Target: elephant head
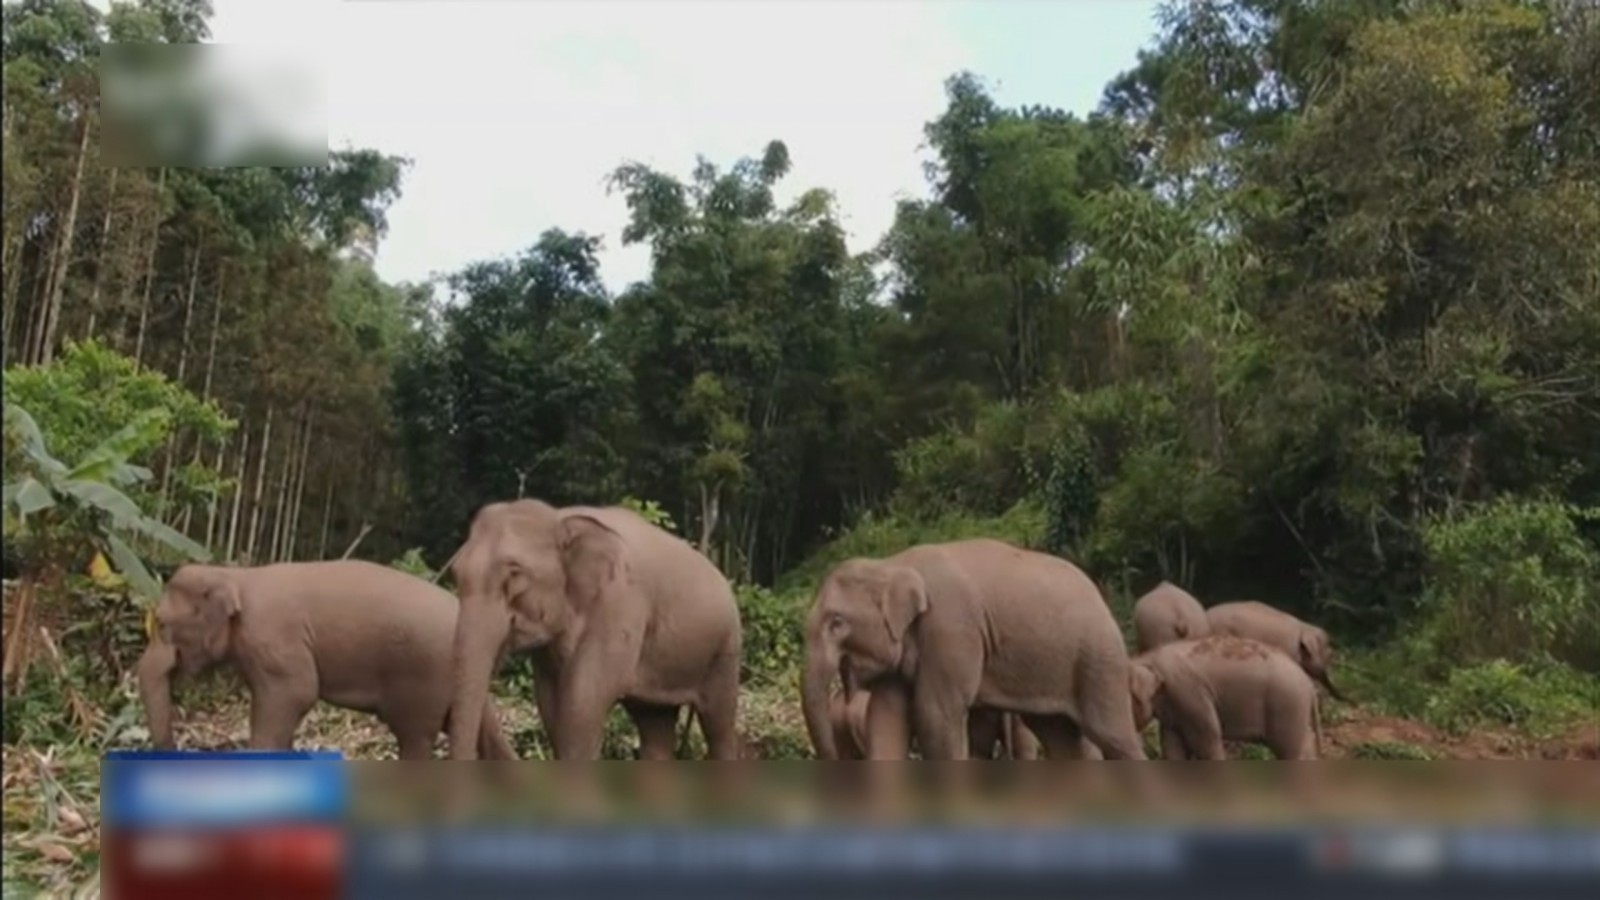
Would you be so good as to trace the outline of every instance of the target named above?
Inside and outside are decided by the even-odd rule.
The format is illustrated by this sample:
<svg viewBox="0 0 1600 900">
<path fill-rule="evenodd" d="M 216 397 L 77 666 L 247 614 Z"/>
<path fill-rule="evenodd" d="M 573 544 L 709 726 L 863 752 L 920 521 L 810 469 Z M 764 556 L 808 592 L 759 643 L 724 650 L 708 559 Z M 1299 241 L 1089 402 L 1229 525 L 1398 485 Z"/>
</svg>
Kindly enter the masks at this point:
<svg viewBox="0 0 1600 900">
<path fill-rule="evenodd" d="M 874 560 L 858 559 L 842 563 L 829 573 L 820 587 L 807 622 L 807 665 L 802 687 L 803 709 L 809 733 L 820 759 L 838 759 L 829 713 L 831 680 L 843 669 L 856 684 L 867 686 L 876 678 L 901 670 L 916 619 L 929 609 L 929 595 L 920 573 L 908 567 Z"/>
<path fill-rule="evenodd" d="M 1163 686 L 1162 678 L 1155 668 L 1136 658 L 1132 662 L 1129 674 L 1135 729 L 1142 732 L 1154 717 L 1156 700 Z"/>
<path fill-rule="evenodd" d="M 174 649 L 180 671 L 192 676 L 224 660 L 231 651 L 230 626 L 242 607 L 236 573 L 217 567 L 187 565 L 180 568 L 166 584 L 155 610 L 155 617 L 163 641 Z"/>
<path fill-rule="evenodd" d="M 486 505 L 474 518 L 468 538 L 451 565 L 461 603 L 454 644 L 454 684 L 450 740 L 453 758 L 472 758 L 493 671 L 505 653 L 541 648 L 559 640 L 569 629 L 577 615 L 611 585 L 624 578 L 623 547 L 620 535 L 594 517 L 561 511 L 536 499 Z"/>
<path fill-rule="evenodd" d="M 1326 687 L 1332 696 L 1342 701 L 1347 701 L 1346 697 L 1333 683 L 1329 674 L 1334 654 L 1329 636 L 1325 630 L 1315 625 L 1304 625 L 1300 632 L 1298 640 L 1298 660 L 1303 669 L 1316 681 Z"/>
</svg>

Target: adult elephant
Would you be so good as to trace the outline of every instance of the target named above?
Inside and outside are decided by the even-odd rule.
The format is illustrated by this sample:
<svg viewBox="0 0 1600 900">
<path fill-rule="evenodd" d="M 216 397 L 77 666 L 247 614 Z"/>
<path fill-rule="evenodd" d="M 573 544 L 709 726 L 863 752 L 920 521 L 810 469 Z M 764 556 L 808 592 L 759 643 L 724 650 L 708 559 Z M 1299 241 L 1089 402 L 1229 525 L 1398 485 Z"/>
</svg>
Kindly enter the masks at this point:
<svg viewBox="0 0 1600 900">
<path fill-rule="evenodd" d="M 533 652 L 536 703 L 558 759 L 594 760 L 600 757 L 605 719 L 614 705 L 621 702 L 639 729 L 641 758 L 672 759 L 681 707 L 693 709 L 713 759 L 738 759 L 737 712 L 742 629 L 732 589 L 720 570 L 690 545 L 622 507 L 555 507 L 535 499 L 485 505 L 475 516 L 467 539 L 451 564 L 462 606 L 455 635 L 454 694 L 456 703 L 480 707 L 498 663 L 507 652 Z M 473 759 L 475 718 L 465 714 L 452 722 L 451 758 Z"/>
<path fill-rule="evenodd" d="M 1328 690 L 1334 698 L 1348 702 L 1348 698 L 1333 684 L 1330 672 L 1334 654 L 1330 638 L 1326 630 L 1261 602 L 1248 600 L 1224 603 L 1208 608 L 1206 614 L 1212 634 L 1252 639 L 1276 648 L 1298 662 L 1309 676 Z"/>
<path fill-rule="evenodd" d="M 450 709 L 452 656 L 458 604 L 448 592 L 427 581 L 388 567 L 354 559 L 236 567 L 191 564 L 180 567 L 166 584 L 153 612 L 158 627 L 136 669 L 152 742 L 160 750 L 173 748 L 171 686 L 173 675 L 196 675 L 215 666 L 230 666 L 240 674 L 251 695 L 249 748 L 290 750 L 298 725 L 318 700 L 340 707 L 374 714 L 396 735 L 400 759 L 428 759 L 436 737 L 458 718 Z M 476 696 L 469 726 L 460 733 L 488 758 L 516 759 L 502 731 L 498 712 L 487 694 Z"/>
<path fill-rule="evenodd" d="M 1144 653 L 1168 643 L 1204 637 L 1210 633 L 1210 626 L 1205 609 L 1199 601 L 1185 590 L 1167 581 L 1163 582 L 1138 599 L 1133 608 L 1133 620 L 1137 653 Z"/>
<path fill-rule="evenodd" d="M 868 724 L 890 728 L 907 716 L 924 759 L 969 759 L 968 716 L 973 707 L 1018 712 L 1054 758 L 1075 756 L 1079 731 L 1109 759 L 1146 759 L 1133 722 L 1129 660 L 1120 630 L 1098 589 L 1083 571 L 1066 561 L 987 538 L 916 546 L 885 559 L 855 558 L 833 568 L 820 586 L 807 622 L 807 667 L 802 687 L 804 715 L 813 744 L 823 759 L 838 759 L 830 716 L 829 687 L 843 660 L 872 695 Z"/>
</svg>

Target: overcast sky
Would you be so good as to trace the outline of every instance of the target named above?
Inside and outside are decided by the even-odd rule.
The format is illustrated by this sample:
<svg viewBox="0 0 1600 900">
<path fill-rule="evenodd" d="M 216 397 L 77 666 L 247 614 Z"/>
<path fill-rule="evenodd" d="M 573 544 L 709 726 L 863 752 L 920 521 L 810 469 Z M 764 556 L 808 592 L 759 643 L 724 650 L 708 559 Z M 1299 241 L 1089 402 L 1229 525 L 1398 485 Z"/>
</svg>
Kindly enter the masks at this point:
<svg viewBox="0 0 1600 900">
<path fill-rule="evenodd" d="M 219 42 L 310 46 L 326 66 L 330 145 L 370 147 L 413 159 L 375 266 L 390 281 L 419 279 L 522 250 L 551 226 L 603 236 L 602 275 L 613 292 L 649 274 L 646 248 L 620 246 L 626 210 L 620 196 L 607 196 L 603 179 L 618 164 L 632 159 L 686 177 L 698 152 L 724 167 L 776 138 L 787 142 L 793 164 L 782 198 L 818 185 L 835 191 L 854 250 L 867 249 L 888 226 L 897 197 L 924 195 L 922 126 L 943 108 L 942 82 L 955 71 L 968 68 L 988 80 L 1004 104 L 1041 103 L 1084 113 L 1096 104 L 1106 81 L 1128 67 L 1155 32 L 1154 0 L 731 0 L 692 2 L 610 0 L 214 0 L 213 39 Z"/>
</svg>

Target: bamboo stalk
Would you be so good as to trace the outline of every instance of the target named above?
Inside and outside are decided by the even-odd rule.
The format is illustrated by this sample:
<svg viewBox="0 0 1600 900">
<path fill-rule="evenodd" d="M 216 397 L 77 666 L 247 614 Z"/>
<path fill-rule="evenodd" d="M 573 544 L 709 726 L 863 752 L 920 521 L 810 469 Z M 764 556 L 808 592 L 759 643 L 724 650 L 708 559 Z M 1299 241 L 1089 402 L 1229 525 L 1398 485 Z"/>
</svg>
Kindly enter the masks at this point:
<svg viewBox="0 0 1600 900">
<path fill-rule="evenodd" d="M 262 504 L 268 459 L 271 447 L 270 438 L 274 408 L 269 404 L 260 448 L 246 545 L 243 554 L 255 565 L 256 551 L 262 516 Z"/>
</svg>

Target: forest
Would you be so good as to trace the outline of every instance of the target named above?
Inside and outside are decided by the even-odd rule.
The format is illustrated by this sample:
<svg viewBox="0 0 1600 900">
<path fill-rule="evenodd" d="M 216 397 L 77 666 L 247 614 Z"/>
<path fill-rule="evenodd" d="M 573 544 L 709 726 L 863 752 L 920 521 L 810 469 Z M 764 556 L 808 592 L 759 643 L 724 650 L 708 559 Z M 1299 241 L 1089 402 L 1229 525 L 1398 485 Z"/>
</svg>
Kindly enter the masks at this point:
<svg viewBox="0 0 1600 900">
<path fill-rule="evenodd" d="M 764 757 L 806 753 L 791 694 L 810 591 L 832 563 L 946 538 L 987 535 L 1064 556 L 1091 573 L 1123 621 L 1132 598 L 1167 578 L 1209 602 L 1255 598 L 1321 623 L 1336 635 L 1361 709 L 1337 709 L 1348 756 L 1595 756 L 1600 685 L 1600 40 L 1600 12 L 1581 1 L 1217 0 L 1163 6 L 1158 30 L 1087 115 L 998 103 L 980 73 L 952 73 L 941 113 L 926 125 L 928 195 L 899 203 L 891 228 L 867 253 L 851 254 L 828 185 L 792 186 L 782 134 L 738 160 L 682 160 L 687 177 L 618 158 L 607 187 L 630 211 L 622 242 L 649 246 L 650 275 L 613 296 L 599 280 L 599 237 L 551 224 L 514 256 L 479 261 L 433 283 L 385 284 L 370 265 L 410 162 L 379 147 L 335 151 L 326 168 L 116 168 L 100 161 L 95 59 L 105 43 L 207 40 L 208 0 L 126 0 L 103 12 L 81 0 L 7 0 L 4 5 L 5 707 L 6 883 L 68 885 L 94 869 L 95 759 L 142 734 L 129 674 L 160 579 L 186 560 L 372 559 L 431 576 L 444 569 L 479 506 L 508 498 L 632 506 L 699 547 L 737 584 L 746 633 L 746 727 Z M 186 725 L 225 745 L 242 728 L 235 691 L 193 690 Z M 361 748 L 357 720 L 329 713 L 300 742 Z M 500 686 L 520 712 L 519 752 L 539 754 L 524 671 Z"/>
</svg>

